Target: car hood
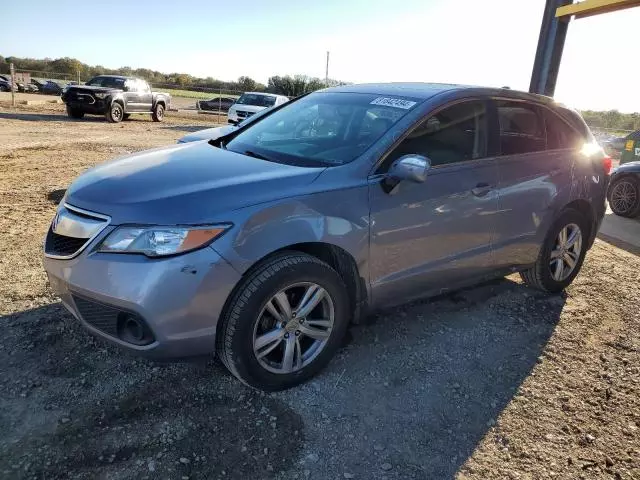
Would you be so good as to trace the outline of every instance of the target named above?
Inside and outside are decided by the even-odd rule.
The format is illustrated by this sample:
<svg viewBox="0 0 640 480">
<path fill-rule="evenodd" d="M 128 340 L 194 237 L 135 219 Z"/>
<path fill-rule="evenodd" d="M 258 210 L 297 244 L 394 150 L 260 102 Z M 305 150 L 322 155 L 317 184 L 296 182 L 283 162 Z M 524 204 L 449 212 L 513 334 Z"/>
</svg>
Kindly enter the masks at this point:
<svg viewBox="0 0 640 480">
<path fill-rule="evenodd" d="M 129 223 L 169 225 L 184 224 L 204 224 L 214 221 L 224 221 L 224 215 L 238 208 L 305 193 L 305 187 L 315 180 L 324 168 L 308 168 L 275 163 L 216 148 L 203 141 L 151 150 L 127 156 L 91 169 L 74 181 L 67 191 L 65 201 L 73 206 L 110 216 L 114 225 Z"/>
<path fill-rule="evenodd" d="M 229 126 L 216 127 L 197 131 L 182 137 L 178 140 L 178 143 L 187 143 L 195 141 L 206 140 L 215 140 L 237 129 L 238 127 L 234 125 L 227 125 Z"/>
<path fill-rule="evenodd" d="M 233 104 L 230 108 L 230 109 L 250 112 L 259 112 L 269 107 L 244 104 Z"/>
<path fill-rule="evenodd" d="M 76 90 L 94 92 L 120 92 L 124 90 L 111 87 L 90 86 L 86 85 L 71 85 L 67 87 L 67 91 L 71 91 Z"/>
</svg>

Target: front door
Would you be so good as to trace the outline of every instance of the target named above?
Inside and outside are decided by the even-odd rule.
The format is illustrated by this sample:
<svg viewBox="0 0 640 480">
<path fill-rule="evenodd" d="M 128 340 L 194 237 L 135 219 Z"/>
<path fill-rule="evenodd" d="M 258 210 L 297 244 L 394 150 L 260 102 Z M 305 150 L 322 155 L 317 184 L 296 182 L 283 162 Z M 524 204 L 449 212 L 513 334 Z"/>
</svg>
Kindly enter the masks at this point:
<svg viewBox="0 0 640 480">
<path fill-rule="evenodd" d="M 495 189 L 498 179 L 496 159 L 487 157 L 487 106 L 484 101 L 468 100 L 444 108 L 431 115 L 404 140 L 385 160 L 382 166 L 370 180 L 371 229 L 370 268 L 373 302 L 377 305 L 400 303 L 410 298 L 436 293 L 483 278 L 494 269 L 491 246 L 495 228 L 494 217 L 497 210 L 497 194 Z M 386 193 L 381 184 L 385 172 L 393 161 L 405 154 L 419 154 L 429 158 L 432 165 L 424 183 L 400 182 L 392 192 Z"/>
<path fill-rule="evenodd" d="M 126 112 L 135 112 L 140 111 L 139 86 L 137 80 L 133 79 L 127 79 L 124 86 L 124 96 L 126 107 Z"/>
</svg>

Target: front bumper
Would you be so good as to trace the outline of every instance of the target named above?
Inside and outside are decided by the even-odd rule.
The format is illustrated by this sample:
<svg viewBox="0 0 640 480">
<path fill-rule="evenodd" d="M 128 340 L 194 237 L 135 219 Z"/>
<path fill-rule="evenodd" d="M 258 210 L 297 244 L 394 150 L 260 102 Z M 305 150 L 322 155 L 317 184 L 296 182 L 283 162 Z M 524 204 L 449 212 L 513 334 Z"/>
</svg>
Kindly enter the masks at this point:
<svg viewBox="0 0 640 480">
<path fill-rule="evenodd" d="M 91 104 L 83 102 L 78 102 L 70 100 L 65 100 L 64 95 L 62 98 L 64 102 L 68 107 L 90 114 L 99 114 L 101 115 L 106 113 L 108 109 L 108 103 L 104 100 L 97 100 Z"/>
<path fill-rule="evenodd" d="M 215 338 L 217 323 L 227 298 L 240 278 L 239 274 L 211 248 L 207 247 L 184 255 L 160 259 L 151 259 L 141 255 L 93 253 L 91 244 L 88 249 L 73 259 L 61 260 L 44 257 L 44 267 L 48 275 L 51 287 L 60 298 L 67 309 L 92 333 L 136 353 L 157 359 L 209 354 L 215 351 Z M 89 301 L 115 311 L 129 312 L 142 318 L 152 333 L 152 342 L 146 345 L 136 345 L 122 339 L 114 331 L 91 319 L 83 318 L 81 301 Z"/>
</svg>

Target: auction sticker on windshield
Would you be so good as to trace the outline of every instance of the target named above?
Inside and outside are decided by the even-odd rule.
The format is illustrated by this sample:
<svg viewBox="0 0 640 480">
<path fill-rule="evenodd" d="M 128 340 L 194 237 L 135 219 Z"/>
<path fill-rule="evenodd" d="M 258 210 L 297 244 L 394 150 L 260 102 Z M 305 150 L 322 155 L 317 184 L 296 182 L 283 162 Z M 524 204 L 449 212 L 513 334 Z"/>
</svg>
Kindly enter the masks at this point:
<svg viewBox="0 0 640 480">
<path fill-rule="evenodd" d="M 376 105 L 386 106 L 404 109 L 410 109 L 418 102 L 398 98 L 378 97 L 369 104 Z"/>
</svg>

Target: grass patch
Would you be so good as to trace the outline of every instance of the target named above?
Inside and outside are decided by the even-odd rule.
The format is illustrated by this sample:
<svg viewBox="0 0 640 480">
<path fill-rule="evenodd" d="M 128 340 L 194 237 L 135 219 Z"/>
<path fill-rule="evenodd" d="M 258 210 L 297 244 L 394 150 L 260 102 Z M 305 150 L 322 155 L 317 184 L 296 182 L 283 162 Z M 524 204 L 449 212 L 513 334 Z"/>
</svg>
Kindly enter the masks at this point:
<svg viewBox="0 0 640 480">
<path fill-rule="evenodd" d="M 177 97 L 190 98 L 207 100 L 218 96 L 232 98 L 236 99 L 240 95 L 224 94 L 220 94 L 213 92 L 203 92 L 187 90 L 175 89 L 170 89 L 161 87 L 153 90 L 155 91 L 159 91 L 168 93 L 172 96 Z"/>
</svg>

